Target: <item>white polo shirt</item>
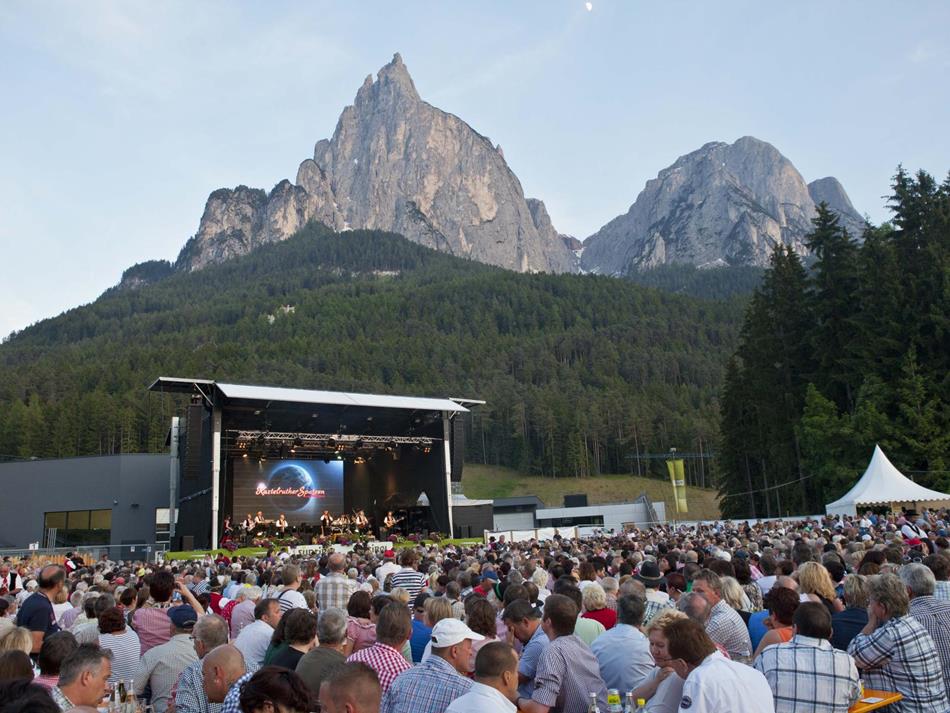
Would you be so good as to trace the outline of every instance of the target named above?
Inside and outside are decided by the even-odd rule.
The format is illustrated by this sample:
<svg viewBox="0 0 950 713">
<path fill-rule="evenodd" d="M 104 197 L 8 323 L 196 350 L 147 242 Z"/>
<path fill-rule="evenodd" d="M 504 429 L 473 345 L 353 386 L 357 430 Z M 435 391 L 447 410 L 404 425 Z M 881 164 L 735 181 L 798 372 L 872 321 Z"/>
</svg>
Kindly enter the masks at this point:
<svg viewBox="0 0 950 713">
<path fill-rule="evenodd" d="M 726 659 L 717 651 L 709 656 L 688 675 L 683 687 L 679 713 L 774 713 L 773 694 L 765 676 L 752 667 Z"/>
<path fill-rule="evenodd" d="M 507 699 L 495 688 L 475 682 L 469 691 L 453 701 L 444 713 L 485 713 L 489 710 L 493 713 L 514 713 L 518 710 L 515 705 Z"/>
</svg>

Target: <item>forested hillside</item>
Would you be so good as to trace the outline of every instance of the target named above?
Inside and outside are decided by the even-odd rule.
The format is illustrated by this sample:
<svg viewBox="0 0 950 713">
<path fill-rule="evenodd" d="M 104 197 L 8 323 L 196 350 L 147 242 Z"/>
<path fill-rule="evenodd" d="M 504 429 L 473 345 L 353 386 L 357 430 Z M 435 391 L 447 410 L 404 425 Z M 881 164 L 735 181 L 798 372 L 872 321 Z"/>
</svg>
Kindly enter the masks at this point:
<svg viewBox="0 0 950 713">
<path fill-rule="evenodd" d="M 860 243 L 823 206 L 806 241 L 816 260 L 807 270 L 792 251 L 779 250 L 749 306 L 736 355 L 729 365 L 723 395 L 723 445 L 718 462 L 724 513 L 738 517 L 823 512 L 825 504 L 843 495 L 861 474 L 877 442 L 896 466 L 924 485 L 945 492 L 950 489 L 950 178 L 941 185 L 923 171 L 913 177 L 900 169 L 894 180 L 890 202 L 894 220 L 878 228 L 868 227 Z"/>
<path fill-rule="evenodd" d="M 362 231 L 338 234 L 312 224 L 291 239 L 193 274 L 146 271 L 139 277 L 160 279 L 137 289 L 113 289 L 94 302 L 19 332 L 0 347 L 0 454 L 25 457 L 162 450 L 169 417 L 181 405 L 170 397 L 146 393 L 146 386 L 160 374 L 298 387 L 483 398 L 489 403 L 474 415 L 467 441 L 468 459 L 542 475 L 580 475 L 634 470 L 633 453 L 666 452 L 671 446 L 690 451 L 718 440 L 719 392 L 727 359 L 735 349 L 745 300 L 696 300 L 605 277 L 514 273 L 437 253 L 390 234 Z"/>
</svg>

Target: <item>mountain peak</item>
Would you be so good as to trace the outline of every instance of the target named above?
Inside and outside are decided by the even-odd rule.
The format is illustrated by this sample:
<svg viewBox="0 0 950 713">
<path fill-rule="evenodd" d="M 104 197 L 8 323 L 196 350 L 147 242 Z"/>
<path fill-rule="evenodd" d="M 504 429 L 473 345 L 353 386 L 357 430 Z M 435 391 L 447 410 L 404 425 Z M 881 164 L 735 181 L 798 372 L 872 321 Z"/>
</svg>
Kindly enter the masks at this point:
<svg viewBox="0 0 950 713">
<path fill-rule="evenodd" d="M 370 74 L 364 82 L 357 95 L 356 104 L 360 105 L 369 102 L 373 103 L 387 99 L 392 100 L 404 98 L 414 101 L 419 101 L 420 97 L 409 72 L 400 54 L 396 52 L 391 61 L 379 70 L 373 82 Z"/>
</svg>

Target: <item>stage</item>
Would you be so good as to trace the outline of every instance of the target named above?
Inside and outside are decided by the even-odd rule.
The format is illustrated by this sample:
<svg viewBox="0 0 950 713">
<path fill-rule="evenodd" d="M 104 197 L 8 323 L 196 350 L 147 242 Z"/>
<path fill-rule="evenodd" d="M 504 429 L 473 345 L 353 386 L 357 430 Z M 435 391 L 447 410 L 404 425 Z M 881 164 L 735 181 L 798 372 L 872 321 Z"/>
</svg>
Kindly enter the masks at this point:
<svg viewBox="0 0 950 713">
<path fill-rule="evenodd" d="M 282 535 L 306 543 L 349 531 L 386 541 L 388 534 L 449 537 L 453 534 L 452 483 L 461 480 L 462 420 L 476 401 L 362 394 L 228 384 L 204 380 L 161 377 L 152 384 L 151 391 L 190 395 L 185 418 L 172 419 L 169 441 L 172 452 L 171 507 L 177 510 L 177 525 L 172 542 L 183 550 L 217 548 L 229 526 L 231 538 L 240 545 L 260 537 L 279 537 L 273 525 L 283 515 L 287 523 Z M 384 518 L 391 512 L 400 522 L 393 528 L 384 528 Z M 340 518 L 355 518 L 362 513 L 365 521 L 358 529 Z M 241 525 L 248 516 L 261 520 L 249 531 Z M 320 523 L 326 510 L 336 524 Z"/>
</svg>

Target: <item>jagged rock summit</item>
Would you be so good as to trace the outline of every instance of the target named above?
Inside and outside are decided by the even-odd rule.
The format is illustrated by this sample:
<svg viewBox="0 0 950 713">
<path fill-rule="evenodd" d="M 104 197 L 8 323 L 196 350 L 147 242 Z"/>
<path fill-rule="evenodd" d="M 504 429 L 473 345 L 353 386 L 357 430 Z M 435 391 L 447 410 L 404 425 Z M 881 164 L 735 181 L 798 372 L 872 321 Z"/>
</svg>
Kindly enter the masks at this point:
<svg viewBox="0 0 950 713">
<path fill-rule="evenodd" d="M 788 245 L 801 255 L 808 253 L 803 238 L 809 232 L 817 201 L 825 200 L 852 232 L 859 235 L 864 221 L 854 209 L 841 184 L 835 178 L 825 178 L 808 185 L 793 164 L 770 144 L 752 137 L 742 137 L 734 143 L 712 142 L 682 157 L 649 181 L 627 213 L 614 219 L 585 241 L 580 264 L 587 271 L 615 275 L 668 263 L 687 263 L 702 267 L 720 265 L 767 265 L 774 246 L 779 243 Z"/>
<path fill-rule="evenodd" d="M 193 270 L 247 253 L 263 244 L 283 240 L 311 220 L 319 220 L 335 230 L 372 229 L 392 231 L 432 248 L 518 271 L 568 272 L 576 270 L 576 258 L 543 212 L 544 221 L 538 219 L 499 149 L 459 118 L 423 102 L 399 53 L 375 77 L 368 76 L 358 91 L 354 103 L 343 110 L 331 139 L 317 142 L 312 157 L 301 162 L 294 184 L 284 179 L 270 193 L 242 186 L 214 191 L 209 198 L 196 235 L 184 246 L 176 264 L 179 269 Z"/>
</svg>

